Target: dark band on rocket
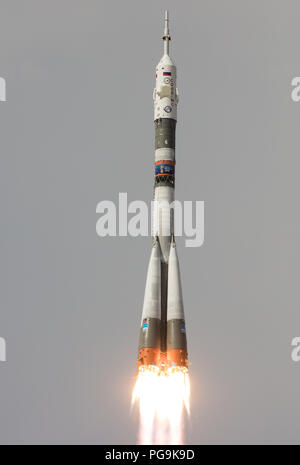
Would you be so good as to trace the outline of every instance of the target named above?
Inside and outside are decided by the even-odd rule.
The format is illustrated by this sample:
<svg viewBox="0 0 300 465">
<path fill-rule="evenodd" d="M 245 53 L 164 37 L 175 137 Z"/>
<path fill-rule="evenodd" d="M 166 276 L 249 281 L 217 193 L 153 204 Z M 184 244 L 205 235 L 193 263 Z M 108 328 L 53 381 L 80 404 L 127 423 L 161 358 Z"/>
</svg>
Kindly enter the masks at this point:
<svg viewBox="0 0 300 465">
<path fill-rule="evenodd" d="M 160 118 L 155 121 L 155 149 L 168 148 L 175 149 L 175 138 L 176 120 L 169 118 Z"/>
<path fill-rule="evenodd" d="M 182 350 L 187 351 L 187 345 L 185 325 L 185 321 L 182 319 L 174 319 L 167 322 L 167 350 L 178 349 Z"/>
<path fill-rule="evenodd" d="M 140 331 L 139 344 L 139 351 L 144 348 L 155 348 L 160 349 L 161 341 L 161 320 L 154 318 L 144 318 Z"/>
</svg>

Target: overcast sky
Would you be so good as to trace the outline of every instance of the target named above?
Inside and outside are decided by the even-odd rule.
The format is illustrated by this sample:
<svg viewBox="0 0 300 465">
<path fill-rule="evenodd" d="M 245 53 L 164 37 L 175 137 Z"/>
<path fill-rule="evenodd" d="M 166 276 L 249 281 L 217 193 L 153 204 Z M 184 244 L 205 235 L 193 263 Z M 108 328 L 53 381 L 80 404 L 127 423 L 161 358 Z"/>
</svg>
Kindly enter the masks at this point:
<svg viewBox="0 0 300 465">
<path fill-rule="evenodd" d="M 156 66 L 162 54 L 163 11 L 170 8 L 171 54 L 177 66 L 179 95 L 177 137 L 176 199 L 205 201 L 205 244 L 199 248 L 185 248 L 183 239 L 178 240 L 191 367 L 192 411 L 187 431 L 188 444 L 245 443 L 299 443 L 300 401 L 300 364 L 291 361 L 291 339 L 300 335 L 299 246 L 300 223 L 299 214 L 299 125 L 300 105 L 291 101 L 291 79 L 299 75 L 300 9 L 299 1 L 254 0 L 250 1 L 226 0 L 141 2 L 137 0 L 116 1 L 0 0 L 0 75 L 7 81 L 7 103 L 0 102 L 1 147 L 0 188 L 1 231 L 0 292 L 0 335 L 7 341 L 7 363 L 0 362 L 0 443 L 68 443 L 135 444 L 138 418 L 130 413 L 130 398 L 135 376 L 138 337 L 146 275 L 151 246 L 151 238 L 99 238 L 96 234 L 96 204 L 103 199 L 117 201 L 119 192 L 128 192 L 128 200 L 152 200 L 153 188 L 154 134 L 152 96 Z"/>
</svg>

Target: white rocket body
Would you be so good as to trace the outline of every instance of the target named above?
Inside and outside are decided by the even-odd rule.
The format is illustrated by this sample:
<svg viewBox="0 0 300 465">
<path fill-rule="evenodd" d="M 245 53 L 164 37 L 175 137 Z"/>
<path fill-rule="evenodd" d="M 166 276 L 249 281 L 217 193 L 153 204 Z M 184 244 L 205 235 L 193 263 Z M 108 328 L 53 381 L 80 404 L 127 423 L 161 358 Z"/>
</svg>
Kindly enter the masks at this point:
<svg viewBox="0 0 300 465">
<path fill-rule="evenodd" d="M 170 39 L 168 21 L 168 12 L 165 16 L 164 45 L 164 54 L 156 68 L 156 82 L 153 94 L 154 106 L 155 140 L 155 171 L 154 204 L 152 223 L 153 246 L 148 270 L 140 334 L 139 348 L 138 367 L 143 365 L 176 366 L 187 366 L 187 351 L 184 314 L 179 265 L 174 238 L 174 222 L 172 204 L 174 200 L 175 176 L 175 133 L 177 117 L 178 91 L 176 85 L 176 67 L 169 56 L 169 43 Z"/>
<path fill-rule="evenodd" d="M 168 20 L 168 14 L 166 13 L 165 21 L 164 40 L 164 54 L 156 68 L 156 77 L 155 86 L 153 94 L 154 106 L 154 121 L 158 121 L 161 119 L 169 119 L 174 121 L 174 137 L 175 135 L 175 127 L 177 116 L 178 90 L 176 86 L 177 75 L 176 74 L 176 68 L 169 55 L 169 40 L 171 40 L 169 33 Z M 154 207 L 152 223 L 153 227 L 152 235 L 160 238 L 163 262 L 167 263 L 169 254 L 170 243 L 170 239 L 174 232 L 174 224 L 171 213 L 170 206 L 174 200 L 174 187 L 163 183 L 156 183 L 154 193 Z M 175 181 L 175 138 L 174 141 L 174 148 L 172 143 L 169 139 L 171 135 L 167 132 L 162 132 L 161 136 L 167 136 L 159 141 L 155 148 L 155 165 L 156 169 L 155 173 L 156 177 L 161 176 L 172 176 L 172 170 L 174 174 Z M 169 166 L 171 174 L 166 172 Z M 163 172 L 159 173 L 160 169 Z M 165 161 L 170 163 L 164 163 Z"/>
</svg>

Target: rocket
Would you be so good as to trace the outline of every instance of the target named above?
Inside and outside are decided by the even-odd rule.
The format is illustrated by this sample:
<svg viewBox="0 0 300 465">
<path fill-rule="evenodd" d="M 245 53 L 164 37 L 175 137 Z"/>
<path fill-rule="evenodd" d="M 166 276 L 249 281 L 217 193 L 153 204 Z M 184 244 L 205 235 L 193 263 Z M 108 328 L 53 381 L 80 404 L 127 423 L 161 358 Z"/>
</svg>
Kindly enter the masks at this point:
<svg viewBox="0 0 300 465">
<path fill-rule="evenodd" d="M 174 210 L 170 206 L 174 200 L 175 178 L 175 134 L 177 118 L 178 90 L 176 86 L 176 67 L 169 55 L 169 45 L 170 41 L 168 12 L 166 10 L 163 40 L 164 48 L 164 53 L 156 68 L 156 80 L 153 94 L 154 108 L 155 143 L 155 160 L 154 205 L 152 223 L 152 249 L 147 274 L 140 332 L 137 364 L 138 370 L 144 366 L 154 366 L 163 370 L 170 367 L 188 367 L 188 361 L 185 319 L 179 265 L 174 234 Z"/>
</svg>

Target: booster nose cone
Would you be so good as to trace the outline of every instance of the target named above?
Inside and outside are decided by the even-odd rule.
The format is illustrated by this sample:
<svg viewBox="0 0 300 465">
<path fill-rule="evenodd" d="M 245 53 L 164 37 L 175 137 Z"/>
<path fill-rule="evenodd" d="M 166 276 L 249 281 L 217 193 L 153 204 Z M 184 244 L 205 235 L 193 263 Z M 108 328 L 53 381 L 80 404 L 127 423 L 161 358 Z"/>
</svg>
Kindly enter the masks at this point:
<svg viewBox="0 0 300 465">
<path fill-rule="evenodd" d="M 168 363 L 172 366 L 187 366 L 187 347 L 185 323 L 183 301 L 181 283 L 178 257 L 177 256 L 176 247 L 174 239 L 171 244 L 169 260 L 168 291 L 167 318 L 167 353 Z"/>
<path fill-rule="evenodd" d="M 139 346 L 138 367 L 142 365 L 154 365 L 158 362 L 160 354 L 161 330 L 161 252 L 158 239 L 156 238 L 152 248 L 147 275 L 145 292 L 139 342 Z"/>
<path fill-rule="evenodd" d="M 155 239 L 152 249 L 148 268 L 145 291 L 143 309 L 142 315 L 142 319 L 149 318 L 154 318 L 161 319 L 161 251 L 158 239 Z"/>
<path fill-rule="evenodd" d="M 184 319 L 184 312 L 182 292 L 180 274 L 179 263 L 177 254 L 176 247 L 174 240 L 173 240 L 170 247 L 169 264 L 168 290 L 168 312 L 167 314 L 168 320 L 179 319 Z"/>
</svg>

